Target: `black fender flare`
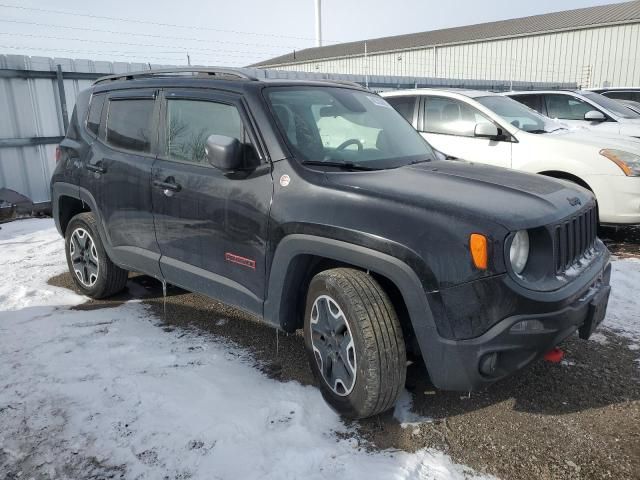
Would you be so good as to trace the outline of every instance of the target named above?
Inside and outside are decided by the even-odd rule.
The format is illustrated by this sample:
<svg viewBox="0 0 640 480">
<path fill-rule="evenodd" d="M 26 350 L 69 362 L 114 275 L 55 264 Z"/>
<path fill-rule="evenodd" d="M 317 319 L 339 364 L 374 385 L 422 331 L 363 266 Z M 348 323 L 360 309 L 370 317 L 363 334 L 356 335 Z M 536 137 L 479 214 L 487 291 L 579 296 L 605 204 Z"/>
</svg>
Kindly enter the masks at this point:
<svg viewBox="0 0 640 480">
<path fill-rule="evenodd" d="M 267 286 L 267 293 L 263 311 L 265 321 L 279 328 L 283 327 L 288 311 L 295 296 L 307 293 L 297 291 L 292 293 L 283 291 L 287 284 L 286 280 L 296 257 L 303 255 L 312 255 L 349 264 L 381 275 L 393 282 L 400 292 L 407 308 L 411 323 L 427 367 L 437 361 L 438 343 L 439 336 L 423 285 L 414 270 L 402 260 L 373 249 L 334 239 L 303 234 L 290 234 L 283 238 L 278 245 L 274 255 Z"/>
<path fill-rule="evenodd" d="M 77 185 L 61 182 L 56 182 L 52 187 L 52 212 L 57 229 L 64 238 L 65 233 L 62 229 L 60 223 L 60 216 L 59 207 L 60 197 L 67 196 L 79 200 L 88 206 L 91 211 L 95 214 L 98 221 L 97 224 L 102 242 L 105 249 L 111 259 L 114 252 L 113 251 L 110 239 L 102 222 L 102 218 L 96 202 L 92 194 L 86 189 Z"/>
<path fill-rule="evenodd" d="M 60 197 L 65 196 L 82 201 L 80 195 L 79 186 L 74 184 L 63 182 L 56 182 L 51 185 L 51 200 L 52 214 L 56 228 L 60 234 L 60 235 L 64 237 L 65 233 L 62 229 L 60 221 Z"/>
</svg>

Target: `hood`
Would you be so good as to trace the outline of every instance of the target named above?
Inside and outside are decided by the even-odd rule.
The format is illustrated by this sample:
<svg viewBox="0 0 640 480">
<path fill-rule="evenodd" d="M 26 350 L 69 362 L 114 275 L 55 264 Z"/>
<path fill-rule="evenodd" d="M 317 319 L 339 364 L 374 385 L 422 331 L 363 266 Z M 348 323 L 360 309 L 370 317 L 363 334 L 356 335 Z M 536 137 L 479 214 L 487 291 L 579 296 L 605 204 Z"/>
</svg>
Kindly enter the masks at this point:
<svg viewBox="0 0 640 480">
<path fill-rule="evenodd" d="M 511 231 L 554 223 L 569 216 L 594 201 L 591 193 L 568 182 L 502 168 L 459 161 L 433 161 L 394 169 L 369 172 L 339 172 L 326 175 L 330 183 L 388 200 L 434 211 L 456 218 L 483 218 L 498 224 Z"/>
<path fill-rule="evenodd" d="M 617 134 L 584 129 L 577 129 L 573 130 L 562 130 L 541 136 L 547 138 L 552 138 L 580 144 L 582 146 L 586 145 L 595 147 L 599 150 L 605 148 L 609 148 L 623 150 L 632 153 L 640 154 L 640 139 Z M 640 134 L 640 123 L 637 128 L 639 136 Z"/>
<path fill-rule="evenodd" d="M 640 119 L 636 118 L 631 119 L 629 118 L 618 118 L 618 122 L 622 124 L 625 124 L 631 126 L 631 125 L 640 127 Z"/>
</svg>

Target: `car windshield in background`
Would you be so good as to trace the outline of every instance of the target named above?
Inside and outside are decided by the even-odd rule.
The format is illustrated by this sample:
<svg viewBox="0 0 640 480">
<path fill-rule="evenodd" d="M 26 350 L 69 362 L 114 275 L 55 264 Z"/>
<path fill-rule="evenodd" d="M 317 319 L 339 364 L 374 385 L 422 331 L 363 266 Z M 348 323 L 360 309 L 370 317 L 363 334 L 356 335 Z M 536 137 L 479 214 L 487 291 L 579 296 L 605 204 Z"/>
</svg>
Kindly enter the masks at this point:
<svg viewBox="0 0 640 480">
<path fill-rule="evenodd" d="M 526 106 L 510 98 L 502 96 L 491 95 L 491 96 L 478 97 L 474 99 L 488 108 L 515 127 L 526 132 L 533 133 L 548 133 L 565 128 L 562 124 L 553 120 L 547 118 Z"/>
<path fill-rule="evenodd" d="M 584 97 L 601 106 L 612 113 L 620 117 L 628 119 L 640 119 L 640 115 L 636 113 L 622 104 L 615 100 L 594 92 L 583 93 Z"/>
<path fill-rule="evenodd" d="M 348 165 L 365 169 L 379 169 L 400 167 L 408 164 L 436 159 L 433 151 L 426 141 L 415 131 L 413 127 L 382 98 L 372 93 L 337 87 L 272 87 L 267 90 L 267 99 L 271 106 L 281 130 L 293 154 L 304 163 L 326 163 L 333 166 Z"/>
</svg>

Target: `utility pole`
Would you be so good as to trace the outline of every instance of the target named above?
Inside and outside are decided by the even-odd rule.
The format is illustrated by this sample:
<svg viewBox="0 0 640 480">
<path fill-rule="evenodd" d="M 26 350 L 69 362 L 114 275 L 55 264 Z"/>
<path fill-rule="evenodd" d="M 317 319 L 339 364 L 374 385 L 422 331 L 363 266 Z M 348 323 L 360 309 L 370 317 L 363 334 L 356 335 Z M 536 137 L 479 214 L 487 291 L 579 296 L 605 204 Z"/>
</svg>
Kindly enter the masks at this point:
<svg viewBox="0 0 640 480">
<path fill-rule="evenodd" d="M 322 36 L 321 13 L 321 0 L 315 0 L 315 19 L 316 41 L 316 47 L 322 47 Z"/>
<path fill-rule="evenodd" d="M 367 52 L 367 43 L 365 40 L 364 45 L 364 59 L 365 65 L 364 63 L 365 71 L 365 85 L 368 90 L 369 86 L 369 68 Z"/>
<path fill-rule="evenodd" d="M 187 52 L 186 51 L 187 61 L 188 66 L 191 66 L 191 62 L 189 53 Z"/>
</svg>

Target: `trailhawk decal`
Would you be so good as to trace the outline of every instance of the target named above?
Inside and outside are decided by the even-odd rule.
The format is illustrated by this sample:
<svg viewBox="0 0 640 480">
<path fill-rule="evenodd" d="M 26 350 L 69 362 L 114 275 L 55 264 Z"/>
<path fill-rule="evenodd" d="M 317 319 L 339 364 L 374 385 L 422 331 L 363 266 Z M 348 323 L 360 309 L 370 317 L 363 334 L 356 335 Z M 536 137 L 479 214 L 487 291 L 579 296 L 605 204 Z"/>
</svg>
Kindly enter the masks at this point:
<svg viewBox="0 0 640 480">
<path fill-rule="evenodd" d="M 241 265 L 256 270 L 256 261 L 248 258 L 246 258 L 226 251 L 225 256 L 225 260 L 229 262 Z"/>
</svg>

